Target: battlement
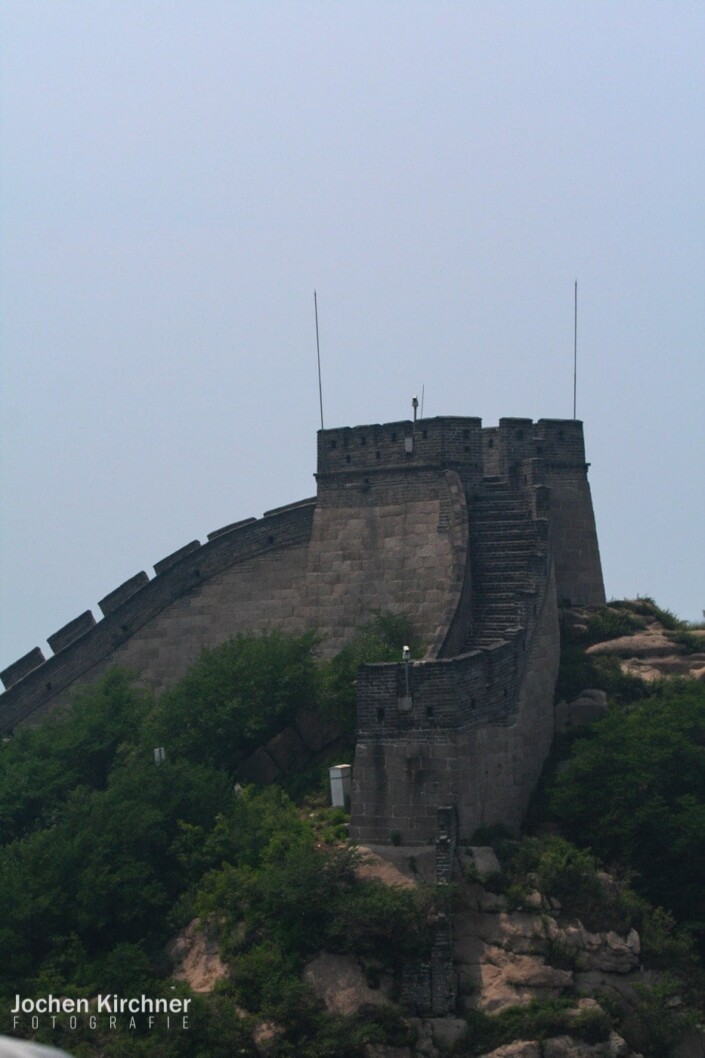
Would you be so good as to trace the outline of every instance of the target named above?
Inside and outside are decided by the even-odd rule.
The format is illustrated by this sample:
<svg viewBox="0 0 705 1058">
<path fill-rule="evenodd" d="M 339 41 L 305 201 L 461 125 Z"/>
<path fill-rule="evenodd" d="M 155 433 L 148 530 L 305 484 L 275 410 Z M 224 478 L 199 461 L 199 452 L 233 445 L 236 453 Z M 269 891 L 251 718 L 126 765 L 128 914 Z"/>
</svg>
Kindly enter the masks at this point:
<svg viewBox="0 0 705 1058">
<path fill-rule="evenodd" d="M 542 419 L 535 422 L 529 419 L 517 418 L 501 418 L 497 427 L 490 427 L 482 430 L 483 467 L 485 476 L 508 478 L 517 474 L 526 461 L 538 461 L 537 476 L 547 467 L 573 468 L 577 472 L 584 473 L 586 469 L 583 424 L 577 420 L 560 420 Z"/>
<path fill-rule="evenodd" d="M 459 471 L 466 485 L 471 485 L 485 477 L 512 478 L 527 461 L 539 461 L 533 482 L 540 480 L 541 468 L 571 468 L 583 474 L 587 469 L 582 422 L 577 420 L 541 419 L 535 422 L 527 418 L 503 417 L 497 426 L 483 428 L 480 417 L 436 417 L 414 421 L 404 420 L 389 423 L 327 429 L 318 432 L 317 479 L 320 487 L 344 478 L 352 479 L 362 474 L 387 471 L 454 468 Z"/>
<path fill-rule="evenodd" d="M 327 429 L 318 432 L 318 465 L 317 476 L 319 480 L 333 474 L 353 474 L 357 472 L 389 469 L 433 467 L 438 469 L 461 468 L 481 476 L 482 460 L 482 434 L 481 419 L 474 417 L 438 417 L 414 421 L 408 420 L 348 428 Z"/>
</svg>

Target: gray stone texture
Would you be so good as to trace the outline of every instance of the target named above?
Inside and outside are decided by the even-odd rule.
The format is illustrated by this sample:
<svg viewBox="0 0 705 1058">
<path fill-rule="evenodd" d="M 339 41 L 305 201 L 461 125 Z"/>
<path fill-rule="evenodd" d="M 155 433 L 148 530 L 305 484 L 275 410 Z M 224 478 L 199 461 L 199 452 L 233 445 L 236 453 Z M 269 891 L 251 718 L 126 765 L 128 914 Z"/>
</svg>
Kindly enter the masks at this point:
<svg viewBox="0 0 705 1058">
<path fill-rule="evenodd" d="M 438 808 L 453 806 L 460 840 L 467 840 L 477 826 L 492 823 L 519 824 L 549 747 L 554 725 L 552 701 L 559 650 L 557 599 L 587 604 L 605 599 L 587 475 L 581 422 L 503 418 L 498 426 L 484 431 L 478 418 L 449 417 L 319 432 L 317 498 L 270 510 L 262 519 L 241 521 L 210 534 L 206 544 L 191 543 L 156 564 L 155 578 L 140 573 L 100 601 L 104 618 L 95 624 L 89 612 L 51 637 L 54 655 L 45 661 L 38 648 L 4 671 L 7 692 L 0 698 L 0 726 L 5 730 L 40 717 L 64 700 L 71 688 L 121 665 L 158 693 L 177 681 L 201 652 L 245 631 L 317 629 L 323 655 L 335 654 L 361 625 L 381 611 L 405 615 L 424 648 L 424 658 L 410 665 L 411 707 L 404 710 L 405 674 L 402 664 L 364 666 L 358 677 L 358 743 L 353 776 L 352 836 L 369 843 L 435 844 Z M 316 736 L 315 720 L 302 715 L 251 763 L 257 781 L 268 781 L 327 738 Z"/>
</svg>

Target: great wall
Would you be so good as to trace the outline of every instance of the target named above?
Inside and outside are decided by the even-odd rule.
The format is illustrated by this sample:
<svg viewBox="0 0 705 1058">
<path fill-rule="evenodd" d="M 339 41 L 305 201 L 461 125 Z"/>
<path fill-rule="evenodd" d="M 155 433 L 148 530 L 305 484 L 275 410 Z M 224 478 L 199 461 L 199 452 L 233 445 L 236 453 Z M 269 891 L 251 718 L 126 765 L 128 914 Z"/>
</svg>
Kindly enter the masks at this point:
<svg viewBox="0 0 705 1058">
<path fill-rule="evenodd" d="M 437 841 L 439 821 L 446 841 L 467 840 L 478 826 L 498 822 L 518 826 L 549 748 L 554 730 L 553 695 L 559 657 L 558 606 L 602 604 L 605 595 L 580 421 L 502 418 L 497 427 L 483 428 L 479 417 L 443 417 L 318 432 L 317 496 L 217 530 L 156 563 L 152 579 L 142 571 L 100 601 L 101 620 L 87 611 L 49 637 L 50 658 L 37 647 L 0 673 L 6 690 L 0 697 L 0 731 L 37 721 L 66 699 L 71 689 L 121 665 L 159 692 L 180 678 L 203 647 L 212 647 L 237 634 L 275 627 L 289 632 L 317 628 L 329 655 L 337 651 L 361 624 L 380 611 L 406 615 L 425 652 L 420 661 L 364 666 L 358 678 L 358 733 L 353 775 L 351 836 L 361 842 L 426 845 Z"/>
</svg>

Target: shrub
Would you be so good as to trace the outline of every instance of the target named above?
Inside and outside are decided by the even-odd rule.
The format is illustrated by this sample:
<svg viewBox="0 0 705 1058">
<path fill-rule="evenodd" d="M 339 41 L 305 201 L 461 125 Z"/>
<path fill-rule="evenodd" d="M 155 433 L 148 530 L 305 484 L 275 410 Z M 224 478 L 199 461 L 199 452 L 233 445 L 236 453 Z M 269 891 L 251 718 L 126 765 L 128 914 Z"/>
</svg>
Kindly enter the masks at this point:
<svg viewBox="0 0 705 1058">
<path fill-rule="evenodd" d="M 519 1039 L 543 1041 L 551 1037 L 570 1033 L 590 1043 L 598 1042 L 608 1039 L 611 1027 L 610 1020 L 603 1011 L 588 1011 L 575 1015 L 569 1013 L 575 1002 L 569 999 L 532 1000 L 527 1006 L 510 1007 L 492 1016 L 476 1011 L 469 1012 L 467 1016 L 468 1026 L 467 1040 L 460 1046 L 471 1055 L 478 1055 Z"/>
<path fill-rule="evenodd" d="M 702 865 L 705 861 L 705 769 L 702 764 L 705 742 L 705 686 L 698 682 L 682 680 L 656 685 L 649 697 L 627 709 L 611 710 L 591 728 L 590 734 L 573 742 L 570 765 L 551 781 L 548 792 L 548 811 L 571 838 L 593 848 L 604 861 L 619 863 L 638 875 L 640 891 L 655 905 L 667 908 L 681 921 L 690 922 L 695 931 L 705 927 L 705 904 L 702 887 Z"/>
<path fill-rule="evenodd" d="M 300 707 L 316 703 L 318 682 L 314 654 L 316 639 L 312 632 L 296 637 L 273 631 L 256 636 L 241 635 L 211 650 L 205 650 L 178 685 L 163 694 L 150 719 L 145 736 L 150 745 L 165 745 L 168 756 L 211 764 L 234 774 L 241 761 L 258 746 L 264 743 L 292 720 Z"/>
<path fill-rule="evenodd" d="M 623 611 L 607 606 L 601 608 L 595 613 L 590 616 L 587 622 L 587 631 L 583 637 L 586 641 L 594 642 L 612 639 L 632 634 L 644 628 L 646 623 L 643 618 L 627 611 Z"/>
</svg>

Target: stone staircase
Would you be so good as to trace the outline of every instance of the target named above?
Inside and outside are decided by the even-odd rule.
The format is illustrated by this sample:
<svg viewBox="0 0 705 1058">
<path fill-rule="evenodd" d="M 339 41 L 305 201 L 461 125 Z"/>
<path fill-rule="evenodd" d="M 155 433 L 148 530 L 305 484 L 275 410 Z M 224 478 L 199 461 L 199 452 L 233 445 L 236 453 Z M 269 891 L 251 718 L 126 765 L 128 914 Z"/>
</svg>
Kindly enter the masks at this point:
<svg viewBox="0 0 705 1058">
<path fill-rule="evenodd" d="M 470 650 L 486 648 L 507 638 L 508 633 L 526 626 L 529 614 L 540 589 L 540 582 L 545 566 L 546 545 L 542 541 L 526 500 L 520 491 L 499 480 L 485 479 L 482 491 L 470 506 L 470 548 L 473 582 L 473 624 L 465 649 Z"/>
</svg>

